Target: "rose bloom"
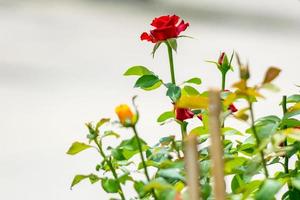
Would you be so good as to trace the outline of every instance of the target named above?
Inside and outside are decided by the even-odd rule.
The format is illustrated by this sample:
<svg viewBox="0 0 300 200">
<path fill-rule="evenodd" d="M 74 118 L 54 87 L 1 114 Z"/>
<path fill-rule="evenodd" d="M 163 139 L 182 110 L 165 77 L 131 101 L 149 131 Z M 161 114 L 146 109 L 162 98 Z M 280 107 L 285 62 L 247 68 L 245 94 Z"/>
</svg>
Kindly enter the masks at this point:
<svg viewBox="0 0 300 200">
<path fill-rule="evenodd" d="M 129 106 L 125 104 L 120 104 L 122 105 L 117 106 L 115 110 L 116 113 L 119 119 L 121 124 L 125 126 L 132 125 L 134 123 L 134 119 L 135 117 Z"/>
<path fill-rule="evenodd" d="M 195 114 L 189 109 L 183 108 L 176 108 L 175 111 L 175 115 L 177 116 L 175 116 L 177 120 L 182 121 L 192 118 L 193 118 Z"/>
<path fill-rule="evenodd" d="M 149 32 L 151 33 L 144 32 L 140 35 L 141 40 L 145 40 L 154 43 L 167 40 L 168 39 L 173 38 L 177 38 L 181 32 L 186 30 L 186 29 L 189 25 L 189 23 L 185 23 L 182 19 L 179 23 L 180 18 L 181 17 L 179 17 L 175 15 L 169 16 L 171 15 L 167 15 L 165 16 L 161 16 L 157 18 L 154 19 L 151 24 L 151 25 L 155 28 Z"/>
</svg>

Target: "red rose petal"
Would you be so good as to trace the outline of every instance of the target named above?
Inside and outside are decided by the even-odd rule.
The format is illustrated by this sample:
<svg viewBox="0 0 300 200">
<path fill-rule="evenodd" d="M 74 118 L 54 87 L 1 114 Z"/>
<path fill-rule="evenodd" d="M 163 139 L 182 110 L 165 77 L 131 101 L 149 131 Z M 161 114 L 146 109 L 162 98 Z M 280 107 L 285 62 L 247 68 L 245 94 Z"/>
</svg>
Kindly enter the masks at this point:
<svg viewBox="0 0 300 200">
<path fill-rule="evenodd" d="M 176 119 L 180 121 L 185 121 L 183 120 L 189 119 L 194 117 L 194 113 L 191 110 L 183 108 L 176 108 L 175 113 L 176 111 Z"/>
<path fill-rule="evenodd" d="M 160 27 L 165 25 L 170 19 L 170 16 L 168 15 L 164 16 L 161 16 L 157 18 L 156 18 L 152 21 L 151 25 L 157 28 L 161 28 Z"/>
<path fill-rule="evenodd" d="M 229 110 L 233 113 L 238 111 L 238 110 L 235 106 L 234 104 L 230 104 L 228 108 L 228 110 Z"/>
<path fill-rule="evenodd" d="M 140 40 L 145 40 L 155 43 L 156 42 L 154 38 L 152 36 L 145 32 L 143 32 L 140 37 L 142 39 Z"/>
<path fill-rule="evenodd" d="M 178 36 L 177 32 L 176 27 L 170 26 L 168 27 L 167 27 L 155 29 L 151 31 L 150 31 L 152 36 L 153 36 L 155 40 L 159 41 L 163 41 L 168 39 L 171 38 L 176 38 Z"/>
<path fill-rule="evenodd" d="M 179 35 L 181 32 L 186 30 L 189 25 L 189 23 L 184 23 L 183 19 L 177 27 L 177 34 Z"/>
</svg>

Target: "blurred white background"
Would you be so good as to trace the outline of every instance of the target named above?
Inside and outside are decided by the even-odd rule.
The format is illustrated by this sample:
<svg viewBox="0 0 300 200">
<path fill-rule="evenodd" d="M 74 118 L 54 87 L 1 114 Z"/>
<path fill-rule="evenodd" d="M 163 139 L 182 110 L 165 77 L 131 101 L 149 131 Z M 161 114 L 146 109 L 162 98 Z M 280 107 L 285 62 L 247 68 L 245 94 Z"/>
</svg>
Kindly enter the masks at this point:
<svg viewBox="0 0 300 200">
<path fill-rule="evenodd" d="M 179 134 L 179 130 L 171 128 L 172 124 L 161 128 L 156 122 L 156 117 L 162 112 L 171 108 L 169 100 L 164 96 L 164 89 L 146 93 L 132 88 L 135 78 L 126 78 L 121 75 L 130 66 L 140 64 L 148 67 L 165 79 L 169 79 L 166 49 L 160 48 L 154 60 L 150 55 L 152 44 L 138 40 L 140 33 L 149 30 L 151 20 L 156 16 L 176 13 L 191 24 L 185 33 L 196 39 L 180 39 L 178 53 L 174 56 L 178 82 L 199 75 L 203 80 L 202 90 L 212 86 L 219 86 L 219 74 L 215 67 L 204 61 L 216 59 L 221 51 L 237 51 L 245 61 L 250 61 L 253 83 L 261 80 L 268 66 L 273 65 L 281 67 L 283 72 L 276 83 L 282 89 L 280 93 L 264 93 L 270 98 L 256 105 L 256 116 L 281 113 L 279 105 L 280 95 L 298 92 L 294 84 L 300 84 L 299 76 L 300 58 L 300 2 L 296 0 L 254 0 L 248 1 L 222 0 L 139 0 L 100 1 L 94 0 L 33 0 L 29 1 L 3 0 L 0 3 L 0 179 L 0 198 L 7 200 L 35 200 L 39 199 L 52 200 L 108 199 L 107 195 L 101 191 L 99 183 L 92 186 L 86 181 L 71 191 L 69 187 L 74 174 L 93 172 L 98 161 L 97 152 L 87 151 L 75 157 L 68 157 L 65 153 L 71 143 L 76 140 L 85 141 L 86 131 L 84 123 L 90 121 L 96 121 L 102 117 L 114 117 L 114 107 L 121 103 L 130 103 L 132 95 L 139 94 L 138 103 L 142 115 L 139 127 L 141 134 L 150 144 L 154 144 L 162 135 Z M 237 72 L 230 74 L 228 86 L 238 77 Z M 121 133 L 127 138 L 131 133 L 125 130 Z M 127 191 L 127 196 L 133 195 L 132 191 Z"/>
</svg>

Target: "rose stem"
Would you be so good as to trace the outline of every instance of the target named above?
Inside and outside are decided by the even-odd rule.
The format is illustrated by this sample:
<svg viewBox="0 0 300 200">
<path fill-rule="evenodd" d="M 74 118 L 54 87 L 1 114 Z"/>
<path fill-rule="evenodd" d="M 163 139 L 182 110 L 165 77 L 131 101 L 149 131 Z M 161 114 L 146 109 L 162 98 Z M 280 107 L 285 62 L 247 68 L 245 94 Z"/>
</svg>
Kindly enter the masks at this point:
<svg viewBox="0 0 300 200">
<path fill-rule="evenodd" d="M 171 79 L 172 83 L 175 84 L 176 84 L 175 75 L 174 69 L 173 54 L 171 46 L 167 43 L 165 44 L 167 44 L 168 54 L 170 67 Z"/>
<path fill-rule="evenodd" d="M 144 159 L 142 147 L 138 133 L 136 129 L 136 126 L 134 125 L 133 124 L 132 128 L 136 138 L 138 147 L 139 149 L 140 155 L 142 162 L 144 170 L 145 175 L 148 182 L 150 182 L 150 177 L 148 172 L 146 162 L 145 164 L 145 159 Z M 154 190 L 152 188 L 152 192 L 154 199 L 157 199 L 156 195 Z"/>
<path fill-rule="evenodd" d="M 117 182 L 119 190 L 118 192 L 122 200 L 125 200 L 124 192 L 123 191 L 117 174 L 114 168 L 110 159 L 107 159 L 107 157 L 104 152 L 102 148 L 102 145 L 96 140 L 98 139 L 94 139 L 94 141 L 98 148 L 100 154 L 108 165 L 114 177 Z"/>
<path fill-rule="evenodd" d="M 250 101 L 249 96 L 247 96 L 249 107 L 251 118 L 251 128 L 256 140 L 257 146 L 258 148 L 260 145 L 260 140 L 257 133 L 255 125 L 255 121 L 253 107 L 253 103 Z M 264 170 L 266 178 L 270 177 L 269 176 L 268 170 L 266 164 L 266 162 L 264 158 L 264 154 L 263 150 L 260 150 L 260 154 Z"/>
<path fill-rule="evenodd" d="M 287 96 L 284 95 L 282 99 L 282 106 L 283 114 L 284 116 L 287 112 Z M 284 170 L 286 174 L 289 174 L 289 159 L 287 155 L 285 155 Z M 284 144 L 285 148 L 287 145 L 287 139 L 285 139 Z M 288 188 L 291 189 L 291 185 L 292 184 L 288 183 Z M 287 127 L 286 124 L 283 128 L 284 129 L 288 128 Z"/>
</svg>

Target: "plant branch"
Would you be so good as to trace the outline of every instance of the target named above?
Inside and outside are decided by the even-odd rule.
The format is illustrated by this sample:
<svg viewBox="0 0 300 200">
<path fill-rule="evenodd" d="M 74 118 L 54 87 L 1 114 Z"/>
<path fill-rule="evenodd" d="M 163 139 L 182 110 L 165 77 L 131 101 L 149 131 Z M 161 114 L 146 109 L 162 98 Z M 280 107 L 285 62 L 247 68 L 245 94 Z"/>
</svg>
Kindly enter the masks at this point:
<svg viewBox="0 0 300 200">
<path fill-rule="evenodd" d="M 150 177 L 148 172 L 147 167 L 144 156 L 143 155 L 142 145 L 135 125 L 133 125 L 132 128 L 136 138 L 139 150 L 140 155 L 142 162 L 142 163 L 144 170 L 145 175 L 148 182 L 150 182 Z M 154 190 L 152 188 L 152 193 L 155 200 L 157 200 L 157 197 Z"/>
<path fill-rule="evenodd" d="M 102 148 L 102 145 L 98 142 L 96 138 L 95 137 L 94 141 L 98 148 L 100 154 L 108 165 L 112 173 L 114 178 L 117 182 L 119 189 L 119 191 L 118 192 L 122 200 L 125 200 L 126 199 L 124 195 L 124 193 L 121 186 L 119 179 L 114 167 L 113 167 L 112 163 L 110 159 L 107 159 L 107 157 L 104 152 Z"/>
<path fill-rule="evenodd" d="M 287 112 L 287 96 L 284 95 L 282 99 L 282 106 L 283 114 L 284 116 Z M 289 174 L 289 157 L 286 155 L 285 154 L 284 161 L 284 170 L 286 174 Z M 285 139 L 284 143 L 284 147 L 287 147 L 288 143 L 287 145 L 287 139 Z M 289 181 L 288 183 L 288 188 L 291 189 L 292 189 L 291 183 Z M 286 124 L 283 128 L 283 129 L 287 129 L 287 128 Z"/>
<path fill-rule="evenodd" d="M 253 105 L 249 98 L 249 96 L 247 96 L 248 100 L 249 107 L 251 118 L 251 125 L 252 131 L 255 137 L 258 148 L 260 145 L 260 140 L 257 133 L 255 125 L 255 120 L 254 116 Z M 264 160 L 264 156 L 265 158 L 263 150 L 260 150 L 260 154 L 262 162 L 262 163 L 264 170 L 266 178 L 270 177 L 269 176 L 269 175 L 265 159 Z"/>
</svg>

